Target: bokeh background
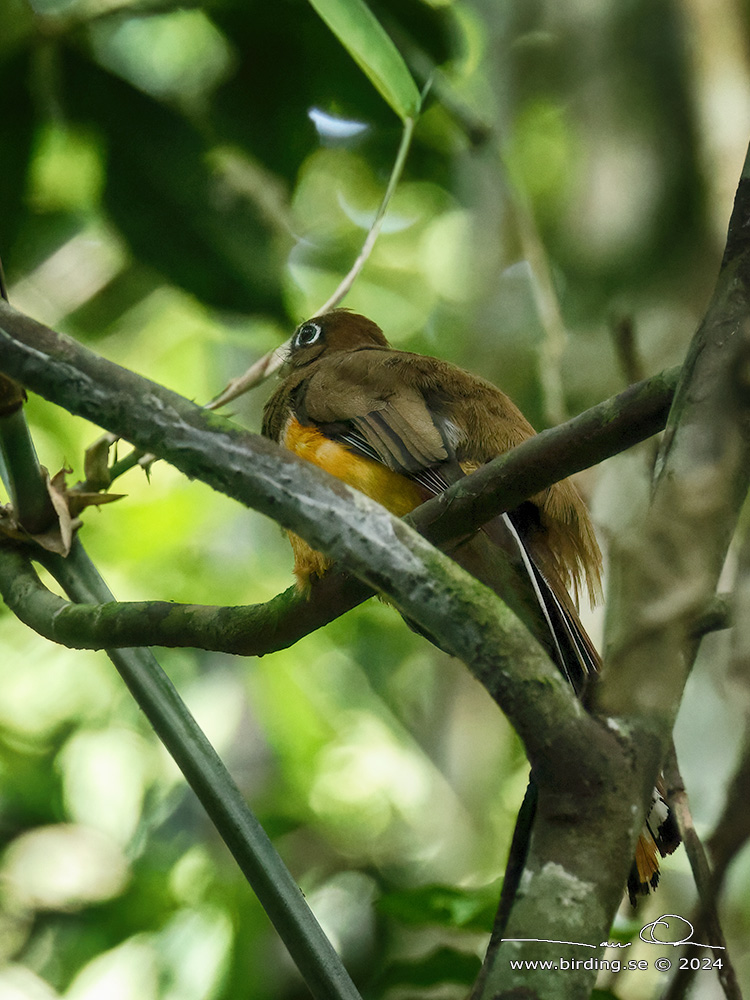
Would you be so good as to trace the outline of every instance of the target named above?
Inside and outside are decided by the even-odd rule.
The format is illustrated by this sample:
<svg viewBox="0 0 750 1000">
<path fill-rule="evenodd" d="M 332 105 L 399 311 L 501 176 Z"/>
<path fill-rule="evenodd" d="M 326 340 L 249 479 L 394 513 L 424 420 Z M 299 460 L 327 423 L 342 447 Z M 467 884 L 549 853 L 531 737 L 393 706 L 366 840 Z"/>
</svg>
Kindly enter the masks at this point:
<svg viewBox="0 0 750 1000">
<path fill-rule="evenodd" d="M 405 172 L 374 253 L 345 303 L 377 320 L 395 345 L 448 358 L 492 379 L 518 402 L 538 429 L 580 411 L 644 375 L 680 362 L 712 289 L 750 130 L 750 9 L 744 0 L 385 0 L 371 5 L 422 86 L 437 67 Z M 205 402 L 321 305 L 355 258 L 380 200 L 400 137 L 400 121 L 305 0 L 173 4 L 165 0 L 3 0 L 0 4 L 0 247 L 13 306 L 189 397 Z M 391 609 L 372 601 L 286 651 L 255 661 L 194 651 L 156 651 L 262 820 L 366 997 L 463 997 L 479 967 L 527 769 L 518 741 L 497 709 L 462 667 L 410 632 Z M 103 653 L 65 651 L 32 634 L 2 608 L 0 612 L 0 996 L 14 1000 L 273 1000 L 308 996 L 261 909 Z M 157 463 L 148 478 L 137 468 L 116 482 L 128 498 L 86 517 L 82 538 L 117 597 L 227 604 L 262 602 L 290 585 L 292 556 L 277 526 Z M 747 696 L 722 635 L 706 640 L 677 725 L 677 745 L 700 833 L 712 830 L 745 726 Z M 100 430 L 33 397 L 27 407 L 41 461 L 53 472 L 67 465 L 72 482 L 83 475 L 83 452 Z M 691 914 L 695 896 L 683 851 L 665 863 L 662 889 L 635 915 L 625 904 L 615 927 L 624 940 L 661 913 Z M 580 478 L 604 537 L 627 503 L 639 460 L 612 461 Z M 731 870 L 723 917 L 741 977 L 750 986 L 750 859 L 745 851 Z M 602 988 L 635 1000 L 656 996 L 663 984 L 654 972 L 603 978 Z M 235 420 L 257 431 L 267 386 L 232 404 Z M 699 997 L 719 996 L 713 973 L 700 973 Z M 625 363 L 617 346 L 632 329 L 637 357 Z M 601 612 L 585 619 L 600 640 Z"/>
</svg>

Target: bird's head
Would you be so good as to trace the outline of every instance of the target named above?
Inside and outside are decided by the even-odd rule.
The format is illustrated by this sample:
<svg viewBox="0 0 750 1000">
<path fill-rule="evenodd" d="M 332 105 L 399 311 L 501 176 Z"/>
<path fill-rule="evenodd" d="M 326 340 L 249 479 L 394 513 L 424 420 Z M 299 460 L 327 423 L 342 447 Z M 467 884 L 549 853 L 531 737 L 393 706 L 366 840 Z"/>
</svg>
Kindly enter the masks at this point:
<svg viewBox="0 0 750 1000">
<path fill-rule="evenodd" d="M 294 333 L 282 373 L 287 374 L 316 360 L 326 353 L 337 351 L 348 351 L 371 347 L 387 347 L 388 343 L 380 328 L 374 322 L 363 316 L 345 309 L 337 309 L 323 315 L 314 317 L 302 323 Z"/>
</svg>

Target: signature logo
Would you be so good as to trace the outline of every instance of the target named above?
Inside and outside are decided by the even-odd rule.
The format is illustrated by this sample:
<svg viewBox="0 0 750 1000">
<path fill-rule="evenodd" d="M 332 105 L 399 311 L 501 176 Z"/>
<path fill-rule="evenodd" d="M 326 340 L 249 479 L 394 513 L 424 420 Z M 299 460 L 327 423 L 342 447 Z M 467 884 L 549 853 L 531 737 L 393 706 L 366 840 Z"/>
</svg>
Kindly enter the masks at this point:
<svg viewBox="0 0 750 1000">
<path fill-rule="evenodd" d="M 723 946 L 704 944 L 693 940 L 694 928 L 690 921 L 685 918 L 675 914 L 664 914 L 655 920 L 643 926 L 639 933 L 639 940 L 647 944 L 678 947 L 689 943 L 694 947 L 699 947 L 714 950 L 725 950 Z M 594 949 L 601 948 L 626 948 L 631 946 L 633 942 L 604 941 L 598 945 L 580 942 L 531 938 L 503 938 L 503 942 L 533 942 L 572 945 Z"/>
<path fill-rule="evenodd" d="M 724 946 L 710 945 L 693 941 L 694 926 L 687 919 L 675 914 L 665 914 L 641 928 L 639 935 L 640 940 L 647 944 L 666 945 L 677 947 L 689 943 L 695 947 L 701 947 L 716 950 L 725 950 Z M 685 936 L 670 940 L 661 937 L 657 928 L 664 928 L 668 935 L 672 931 L 669 920 L 676 921 L 675 930 L 677 934 L 683 933 Z"/>
</svg>

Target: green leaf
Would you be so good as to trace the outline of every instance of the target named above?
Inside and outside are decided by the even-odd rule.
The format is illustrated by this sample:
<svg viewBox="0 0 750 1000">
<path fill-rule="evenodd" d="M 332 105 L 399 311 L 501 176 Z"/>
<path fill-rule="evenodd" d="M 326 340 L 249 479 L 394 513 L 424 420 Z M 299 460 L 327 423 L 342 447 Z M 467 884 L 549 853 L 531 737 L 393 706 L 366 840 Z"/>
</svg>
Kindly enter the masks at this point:
<svg viewBox="0 0 750 1000">
<path fill-rule="evenodd" d="M 377 984 L 380 990 L 396 986 L 428 987 L 450 983 L 459 983 L 468 986 L 474 982 L 481 968 L 481 961 L 477 955 L 464 952 L 443 946 L 414 961 L 395 961 L 386 968 L 382 976 L 378 977 Z"/>
<path fill-rule="evenodd" d="M 309 0 L 312 6 L 326 23 L 395 112 L 403 119 L 416 116 L 420 106 L 420 93 L 403 59 L 392 41 L 363 0 Z"/>
<path fill-rule="evenodd" d="M 477 931 L 489 932 L 492 927 L 500 893 L 499 884 L 495 884 L 475 890 L 466 890 L 444 885 L 433 885 L 394 891 L 383 895 L 377 903 L 381 911 L 403 923 L 415 925 L 433 925 Z"/>
<path fill-rule="evenodd" d="M 280 310 L 278 279 L 282 261 L 279 230 L 263 216 L 260 206 L 227 181 L 206 142 L 194 127 L 178 113 L 71 50 L 65 52 L 64 76 L 66 106 L 72 119 L 98 132 L 108 156 L 104 204 L 141 265 L 148 265 L 210 306 L 241 312 Z"/>
</svg>

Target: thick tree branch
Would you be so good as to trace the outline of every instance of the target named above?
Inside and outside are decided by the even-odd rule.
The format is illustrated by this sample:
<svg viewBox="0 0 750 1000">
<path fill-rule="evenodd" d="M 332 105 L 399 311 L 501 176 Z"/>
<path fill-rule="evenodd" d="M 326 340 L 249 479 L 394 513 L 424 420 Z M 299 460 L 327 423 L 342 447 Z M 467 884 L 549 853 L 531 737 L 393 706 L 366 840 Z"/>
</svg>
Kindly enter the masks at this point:
<svg viewBox="0 0 750 1000">
<path fill-rule="evenodd" d="M 741 548 L 734 591 L 734 615 L 737 623 L 733 633 L 732 666 L 731 678 L 737 698 L 741 700 L 746 713 L 744 738 L 735 771 L 728 788 L 723 810 L 708 843 L 709 850 L 714 866 L 714 893 L 719 895 L 728 868 L 750 838 L 750 811 L 747 807 L 750 796 L 750 538 L 745 537 Z"/>
<path fill-rule="evenodd" d="M 186 472 L 263 511 L 307 537 L 312 544 L 345 561 L 368 584 L 391 595 L 398 607 L 465 661 L 503 707 L 525 743 L 540 790 L 539 817 L 521 899 L 511 917 L 508 935 L 597 943 L 605 937 L 620 895 L 632 849 L 633 764 L 618 732 L 589 719 L 541 651 L 530 648 L 527 635 L 494 596 L 375 504 L 270 444 L 194 407 L 178 397 L 100 359 L 24 318 L 13 323 L 18 339 L 0 333 L 8 370 L 27 385 L 168 460 Z M 508 982 L 503 960 L 489 972 L 477 996 Z M 592 872 L 611 872 L 614 854 L 620 866 L 601 894 L 593 895 Z M 549 896 L 564 894 L 571 904 L 563 913 L 549 911 Z M 541 477 L 534 469 L 529 475 L 518 500 L 536 491 Z M 480 510 L 484 500 L 462 484 Z M 545 438 L 541 436 L 528 444 L 543 451 Z M 71 380 L 60 390 L 60 370 Z M 438 514 L 450 506 L 444 502 L 433 505 Z M 456 527 L 450 526 L 445 536 L 455 537 Z M 646 797 L 640 785 L 636 798 Z"/>
<path fill-rule="evenodd" d="M 45 530 L 55 514 L 47 489 L 45 477 L 38 460 L 23 413 L 25 393 L 21 386 L 0 373 L 0 461 L 6 469 L 12 465 L 19 474 L 9 478 L 12 502 L 18 523 L 31 534 Z"/>
<path fill-rule="evenodd" d="M 303 596 L 294 586 L 265 603 L 246 606 L 206 606 L 157 601 L 125 602 L 97 605 L 72 604 L 47 589 L 31 565 L 31 553 L 52 570 L 59 556 L 16 546 L 0 545 L 0 593 L 8 607 L 27 625 L 45 638 L 71 648 L 97 649 L 130 647 L 135 645 L 198 648 L 248 656 L 260 656 L 290 647 L 306 635 L 334 620 L 373 595 L 373 589 L 343 571 L 332 572 L 314 583 L 310 597 Z M 696 636 L 727 628 L 730 623 L 726 597 L 718 595 L 696 624 Z"/>
<path fill-rule="evenodd" d="M 726 943 L 718 914 L 718 882 L 711 870 L 706 852 L 695 828 L 687 799 L 687 795 L 678 767 L 673 747 L 664 769 L 665 780 L 684 846 L 689 859 L 700 901 L 697 914 L 692 915 L 690 922 L 694 929 L 694 941 L 707 942 L 716 947 L 726 949 Z M 701 947 L 688 945 L 684 957 L 688 960 L 674 975 L 663 1000 L 681 1000 L 686 997 L 690 982 L 695 978 L 696 969 L 691 968 L 690 960 L 704 957 Z M 743 1000 L 733 963 L 725 949 L 722 955 L 722 964 L 717 974 L 727 1000 Z"/>
<path fill-rule="evenodd" d="M 215 488 L 298 532 L 317 548 L 346 563 L 357 576 L 373 588 L 389 595 L 400 611 L 439 641 L 443 648 L 462 659 L 497 700 L 522 738 L 532 761 L 549 753 L 549 741 L 543 734 L 552 730 L 567 749 L 559 758 L 572 764 L 592 739 L 583 709 L 541 648 L 530 642 L 526 630 L 494 594 L 379 505 L 263 438 L 248 433 L 172 393 L 101 358 L 69 339 L 6 309 L 4 316 L 13 318 L 14 337 L 8 331 L 8 322 L 0 333 L 3 368 L 23 384 L 174 464 L 185 474 L 203 479 Z M 569 777 L 575 782 L 579 768 Z"/>
<path fill-rule="evenodd" d="M 25 384 L 168 460 L 187 473 L 264 512 L 306 537 L 314 546 L 343 561 L 367 584 L 390 595 L 400 610 L 438 640 L 443 647 L 463 659 L 503 708 L 524 742 L 540 789 L 539 824 L 531 848 L 544 861 L 531 896 L 526 890 L 512 917 L 518 926 L 534 929 L 525 936 L 588 942 L 592 933 L 599 939 L 605 936 L 624 881 L 630 850 L 629 767 L 616 734 L 589 717 L 542 652 L 494 595 L 377 505 L 309 465 L 156 386 L 110 364 L 23 317 L 13 322 L 15 338 L 0 332 L 5 367 Z M 621 879 L 608 883 L 608 896 L 585 914 L 576 905 L 562 913 L 549 911 L 548 897 L 568 893 L 581 904 L 591 901 L 591 871 L 607 871 L 612 851 L 623 858 Z M 519 493 L 516 503 L 543 486 L 538 460 Z M 529 442 L 539 460 L 550 434 Z M 438 515 L 450 510 L 449 499 L 432 505 Z M 479 510 L 484 499 L 462 483 Z M 445 516 L 445 536 L 455 537 L 456 529 Z M 598 804 L 604 796 L 613 805 L 602 813 Z"/>
<path fill-rule="evenodd" d="M 49 638 L 81 648 L 128 645 L 186 645 L 256 656 L 287 646 L 369 597 L 372 591 L 338 572 L 315 586 L 307 602 L 291 589 L 264 605 L 242 608 L 222 608 L 149 602 L 95 609 L 82 607 L 57 608 L 54 619 L 46 622 L 40 610 L 53 607 L 47 598 L 22 612 L 17 602 L 39 592 L 28 572 L 25 586 L 5 591 L 17 611 Z M 646 438 L 663 427 L 679 372 L 674 368 L 635 385 L 560 426 L 544 432 L 492 462 L 421 507 L 405 520 L 436 544 L 446 548 L 493 517 L 562 479 Z M 26 366 L 41 368 L 48 396 L 65 406 L 71 383 L 71 367 L 83 349 L 7 307 L 3 321 L 8 331 L 17 331 L 26 339 Z M 233 429 L 242 435 L 249 454 L 256 445 L 267 451 L 268 441 Z M 191 474 L 223 489 L 213 478 L 194 466 Z M 48 345 L 52 341 L 68 348 L 57 361 Z M 146 387 L 173 400 L 181 399 L 142 379 Z M 99 394 L 118 391 L 103 377 Z M 36 345 L 44 346 L 47 354 L 29 355 Z M 85 351 L 89 363 L 95 358 L 100 366 L 109 364 Z M 199 411 L 184 399 L 182 405 Z M 70 408 L 79 413 L 74 399 Z"/>
<path fill-rule="evenodd" d="M 748 485 L 747 392 L 739 381 L 750 356 L 747 321 L 750 313 L 748 291 L 743 274 L 750 262 L 741 262 L 723 271 L 714 301 L 698 333 L 687 370 L 687 383 L 675 405 L 677 422 L 671 421 L 668 440 L 660 456 L 659 473 L 647 518 L 637 518 L 630 533 L 616 541 L 617 562 L 609 625 L 609 666 L 599 686 L 597 701 L 602 711 L 615 715 L 639 714 L 653 717 L 658 729 L 673 718 L 687 677 L 688 650 L 695 623 L 714 597 L 715 587 Z"/>
<path fill-rule="evenodd" d="M 735 770 L 727 790 L 723 809 L 708 843 L 708 849 L 712 864 L 708 888 L 700 894 L 697 910 L 690 919 L 698 935 L 713 922 L 729 867 L 750 838 L 750 816 L 747 805 L 750 795 L 750 718 L 746 717 L 743 743 Z M 747 717 L 750 656 L 750 543 L 746 538 L 741 549 L 734 593 L 734 614 L 736 621 L 733 637 L 732 674 L 737 696 L 743 701 Z M 665 1000 L 677 1000 L 687 995 L 691 982 L 694 978 L 694 970 L 687 966 L 676 975 Z M 740 996 L 739 989 L 731 979 L 728 983 L 723 983 L 726 997 Z M 722 979 L 728 974 L 725 967 L 718 976 Z M 687 957 L 696 957 L 696 952 L 688 950 Z"/>
<path fill-rule="evenodd" d="M 372 588 L 344 572 L 331 573 L 314 585 L 314 599 L 309 600 L 293 586 L 264 604 L 232 607 L 183 604 L 162 601 L 118 602 L 96 605 L 70 603 L 47 589 L 31 565 L 31 554 L 52 571 L 60 558 L 54 554 L 14 545 L 0 544 L 0 592 L 7 606 L 28 626 L 46 638 L 71 648 L 101 649 L 141 646 L 191 647 L 242 655 L 262 655 L 289 647 L 306 635 L 331 621 L 373 595 Z"/>
<path fill-rule="evenodd" d="M 537 772 L 539 804 L 520 898 L 510 916 L 504 940 L 492 942 L 474 997 L 496 1000 L 523 992 L 526 998 L 587 997 L 596 972 L 570 971 L 561 989 L 552 989 L 547 971 L 509 968 L 509 960 L 523 957 L 554 960 L 569 955 L 562 945 L 519 944 L 512 939 L 539 939 L 551 899 L 558 898 L 560 910 L 558 938 L 596 945 L 605 940 L 654 783 L 671 741 L 671 732 L 687 675 L 696 620 L 714 596 L 717 580 L 750 478 L 750 414 L 748 317 L 750 313 L 750 200 L 745 168 L 730 226 L 727 255 L 708 312 L 693 341 L 672 413 L 649 509 L 635 513 L 631 530 L 612 547 L 605 666 L 600 683 L 594 687 L 593 707 L 620 747 L 621 771 L 611 770 L 611 783 L 591 790 L 583 799 L 571 801 L 568 789 L 554 784 L 553 776 Z M 570 950 L 570 958 L 581 958 L 581 947 Z"/>
</svg>

